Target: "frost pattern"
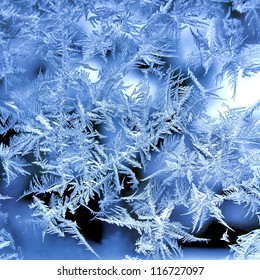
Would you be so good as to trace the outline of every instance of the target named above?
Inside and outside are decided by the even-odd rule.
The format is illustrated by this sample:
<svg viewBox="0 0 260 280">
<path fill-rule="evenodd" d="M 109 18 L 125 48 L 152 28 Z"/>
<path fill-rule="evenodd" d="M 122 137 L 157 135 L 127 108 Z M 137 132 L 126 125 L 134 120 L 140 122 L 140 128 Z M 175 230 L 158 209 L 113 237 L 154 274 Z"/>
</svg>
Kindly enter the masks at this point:
<svg viewBox="0 0 260 280">
<path fill-rule="evenodd" d="M 136 231 L 139 237 L 136 241 L 136 256 L 127 258 L 143 258 L 165 259 L 182 256 L 181 243 L 209 241 L 199 234 L 209 219 L 217 220 L 229 231 L 233 231 L 222 212 L 222 206 L 229 201 L 248 208 L 248 215 L 259 218 L 260 209 L 259 166 L 259 122 L 257 118 L 260 102 L 248 108 L 227 108 L 217 119 L 207 115 L 208 104 L 218 97 L 218 86 L 225 77 L 229 80 L 235 99 L 239 75 L 250 76 L 260 71 L 260 8 L 259 1 L 163 0 L 150 1 L 138 0 L 112 1 L 96 0 L 32 0 L 16 1 L 2 0 L 0 10 L 0 132 L 3 140 L 0 145 L 0 154 L 3 182 L 0 190 L 21 175 L 31 177 L 28 186 L 18 199 L 31 198 L 32 222 L 41 229 L 44 234 L 70 235 L 96 255 L 95 249 L 82 234 L 77 222 L 68 218 L 81 207 L 88 209 L 95 219 Z M 235 258 L 259 258 L 259 230 L 256 229 L 238 238 L 231 248 Z M 14 241 L 6 229 L 9 215 L 0 212 L 0 250 L 10 246 L 15 250 Z M 177 214 L 180 208 L 192 219 L 189 228 L 183 225 Z M 183 53 L 183 38 L 196 46 L 187 54 Z M 138 73 L 139 82 L 130 86 L 127 82 L 130 73 Z M 98 199 L 99 211 L 91 209 L 90 202 Z M 153 80 L 157 85 L 155 95 L 150 88 Z M 0 253 L 0 258 L 13 258 L 13 256 Z M 0 196 L 1 201 L 8 197 Z"/>
<path fill-rule="evenodd" d="M 260 253 L 259 255 L 260 249 L 260 233 L 259 229 L 255 230 L 254 230 L 249 233 L 245 235 L 240 236 L 237 241 L 237 244 L 231 246 L 231 250 L 234 251 L 235 258 L 240 259 L 260 259 Z"/>
</svg>

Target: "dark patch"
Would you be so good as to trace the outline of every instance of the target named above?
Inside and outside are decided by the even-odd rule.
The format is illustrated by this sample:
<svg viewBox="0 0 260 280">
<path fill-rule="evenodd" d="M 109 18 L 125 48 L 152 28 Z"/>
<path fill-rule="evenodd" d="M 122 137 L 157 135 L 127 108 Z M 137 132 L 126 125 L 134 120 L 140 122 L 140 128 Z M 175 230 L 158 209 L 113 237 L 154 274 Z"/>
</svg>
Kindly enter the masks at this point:
<svg viewBox="0 0 260 280">
<path fill-rule="evenodd" d="M 4 146 L 9 146 L 10 142 L 10 140 L 15 134 L 16 136 L 16 131 L 14 129 L 10 129 L 4 134 L 0 135 L 0 143 L 6 145 Z M 3 124 L 1 123 L 1 125 L 5 125 Z"/>
<path fill-rule="evenodd" d="M 113 54 L 112 50 L 107 49 L 105 53 L 106 60 L 107 59 L 108 59 L 112 58 Z"/>
<path fill-rule="evenodd" d="M 101 221 L 99 220 L 94 219 L 94 215 L 92 214 L 90 210 L 83 206 L 80 206 L 75 212 L 73 215 L 71 212 L 67 211 L 66 214 L 65 218 L 72 221 L 76 221 L 77 224 L 79 228 L 80 233 L 87 239 L 91 240 L 97 243 L 100 243 L 102 239 L 103 235 L 103 226 Z M 93 210 L 94 211 L 99 211 L 99 207 L 98 203 L 99 199 L 96 197 L 95 199 L 91 199 L 88 204 L 89 208 Z"/>
<path fill-rule="evenodd" d="M 35 78 L 39 76 L 40 75 L 45 74 L 47 70 L 47 67 L 44 65 L 35 65 L 37 66 L 33 68 L 32 73 L 33 77 L 35 77 Z"/>
<path fill-rule="evenodd" d="M 125 196 L 131 195 L 132 194 L 135 189 L 136 191 L 137 185 L 136 188 L 133 184 L 133 183 L 129 177 L 124 174 L 119 176 L 121 185 L 123 186 L 123 190 L 122 188 L 120 195 Z M 129 167 L 131 170 L 135 175 L 136 180 L 139 182 L 143 177 L 143 172 L 140 168 L 134 167 Z M 139 160 L 138 162 L 140 162 Z"/>
<path fill-rule="evenodd" d="M 141 61 L 138 63 L 137 64 L 138 69 L 143 70 L 149 69 L 150 67 L 151 66 L 147 64 L 143 61 Z"/>
<path fill-rule="evenodd" d="M 209 240 L 208 242 L 193 242 L 188 244 L 186 243 L 182 244 L 183 247 L 212 248 L 228 248 L 228 245 L 236 243 L 238 236 L 242 235 L 247 233 L 248 232 L 242 230 L 233 228 L 234 232 L 228 229 L 228 238 L 230 242 L 229 243 L 223 240 L 220 240 L 225 232 L 226 232 L 226 227 L 215 220 L 214 222 L 210 223 L 208 227 L 202 232 L 199 234 L 195 234 L 197 237 L 210 239 Z"/>
</svg>

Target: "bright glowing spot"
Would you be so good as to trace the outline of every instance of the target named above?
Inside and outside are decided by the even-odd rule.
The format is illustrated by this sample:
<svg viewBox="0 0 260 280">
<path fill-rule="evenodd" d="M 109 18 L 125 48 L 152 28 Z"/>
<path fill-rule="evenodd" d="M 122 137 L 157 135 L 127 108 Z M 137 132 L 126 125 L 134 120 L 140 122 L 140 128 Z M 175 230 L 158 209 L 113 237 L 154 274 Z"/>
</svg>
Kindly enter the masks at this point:
<svg viewBox="0 0 260 280">
<path fill-rule="evenodd" d="M 127 96 L 131 96 L 133 93 L 133 92 L 140 82 L 140 77 L 136 72 L 132 71 L 131 71 L 123 78 L 125 89 L 125 91 L 124 91 Z"/>
<path fill-rule="evenodd" d="M 233 94 L 233 90 L 230 84 L 225 79 L 222 84 L 223 88 L 217 92 L 219 97 L 224 100 L 218 100 L 211 104 L 210 105 L 208 111 L 211 116 L 216 117 L 221 113 L 224 113 L 228 108 L 222 105 L 225 104 L 231 108 L 248 107 L 253 106 L 256 102 L 260 100 L 260 73 L 250 77 L 242 77 L 242 74 L 240 73 L 237 84 L 237 88 L 235 97 L 236 98 L 232 99 Z"/>
<path fill-rule="evenodd" d="M 158 85 L 156 79 L 152 78 L 147 78 L 149 79 L 145 80 L 144 76 L 135 71 L 131 71 L 123 78 L 124 84 L 127 88 L 125 90 L 125 94 L 129 96 L 131 96 L 133 94 L 134 90 L 140 90 L 147 93 L 151 96 L 153 102 L 156 98 L 156 96 Z"/>
<path fill-rule="evenodd" d="M 94 59 L 92 59 L 88 61 L 88 65 L 89 67 L 85 66 L 87 67 L 81 66 L 77 67 L 76 71 L 82 72 L 86 74 L 87 74 L 88 78 L 89 79 L 91 83 L 95 83 L 99 81 L 99 73 L 101 69 L 101 65 L 98 59 L 92 58 Z"/>
</svg>

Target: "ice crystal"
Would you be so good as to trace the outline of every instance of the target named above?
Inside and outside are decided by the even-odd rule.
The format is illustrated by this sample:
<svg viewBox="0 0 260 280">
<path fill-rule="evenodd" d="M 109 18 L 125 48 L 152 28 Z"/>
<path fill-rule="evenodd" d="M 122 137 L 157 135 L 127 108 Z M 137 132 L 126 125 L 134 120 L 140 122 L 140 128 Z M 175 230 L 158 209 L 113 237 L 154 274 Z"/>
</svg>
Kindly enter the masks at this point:
<svg viewBox="0 0 260 280">
<path fill-rule="evenodd" d="M 209 116 L 207 110 L 218 97 L 218 89 L 225 79 L 230 85 L 235 99 L 239 75 L 252 76 L 260 71 L 260 1 L 218 0 L 158 0 L 154 1 L 134 0 L 74 0 L 32 0 L 16 1 L 2 0 L 0 7 L 0 119 L 1 199 L 3 209 L 0 213 L 0 258 L 15 258 L 22 255 L 11 255 L 4 249 L 11 247 L 16 252 L 15 241 L 8 231 L 9 218 L 4 206 L 9 190 L 14 187 L 13 182 L 24 175 L 30 182 L 12 199 L 14 209 L 20 201 L 29 202 L 31 217 L 21 215 L 17 221 L 29 221 L 39 227 L 43 235 L 56 234 L 61 237 L 69 235 L 75 238 L 96 256 L 102 257 L 84 234 L 76 216 L 83 209 L 91 214 L 85 220 L 97 220 L 136 232 L 136 255 L 127 258 L 142 258 L 167 259 L 182 255 L 181 244 L 207 242 L 208 238 L 203 236 L 203 230 L 210 221 L 217 221 L 224 227 L 222 240 L 231 240 L 231 250 L 236 258 L 259 258 L 259 229 L 254 229 L 237 238 L 237 244 L 226 235 L 237 230 L 227 220 L 223 209 L 226 204 L 245 206 L 252 219 L 259 217 L 260 200 L 259 177 L 259 102 L 247 108 L 227 108 L 217 117 Z M 93 201 L 97 202 L 98 207 L 93 207 Z M 131 75 L 136 77 L 129 81 Z"/>
</svg>

